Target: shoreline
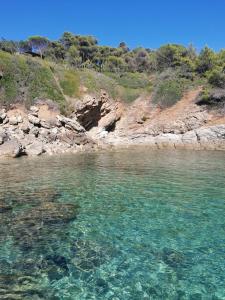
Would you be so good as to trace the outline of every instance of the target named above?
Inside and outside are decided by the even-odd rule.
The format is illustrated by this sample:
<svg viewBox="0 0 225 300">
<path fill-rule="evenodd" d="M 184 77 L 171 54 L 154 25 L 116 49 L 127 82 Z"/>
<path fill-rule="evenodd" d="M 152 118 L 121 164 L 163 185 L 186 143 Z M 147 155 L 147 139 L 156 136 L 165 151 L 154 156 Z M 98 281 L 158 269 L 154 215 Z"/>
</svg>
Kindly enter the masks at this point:
<svg viewBox="0 0 225 300">
<path fill-rule="evenodd" d="M 141 142 L 137 143 L 137 140 L 132 142 L 130 141 L 126 143 L 125 142 L 121 143 L 113 144 L 104 144 L 103 148 L 102 146 L 96 148 L 88 149 L 76 149 L 64 151 L 64 150 L 52 153 L 44 152 L 40 155 L 29 155 L 23 154 L 19 156 L 14 157 L 5 155 L 6 156 L 0 156 L 0 162 L 8 160 L 12 161 L 16 158 L 17 159 L 36 159 L 52 157 L 61 157 L 73 155 L 91 155 L 97 153 L 97 154 L 104 153 L 108 153 L 120 151 L 130 151 L 143 150 L 143 149 L 156 152 L 161 151 L 182 151 L 186 152 L 190 151 L 199 152 L 213 152 L 211 151 L 221 152 L 225 151 L 225 145 L 222 146 L 213 144 L 209 145 L 201 145 L 200 143 L 194 144 L 186 144 L 175 145 L 169 141 L 165 142 L 165 141 L 161 144 L 153 143 L 151 138 L 151 142 L 146 140 Z"/>
<path fill-rule="evenodd" d="M 37 100 L 35 106 L 32 106 L 28 109 L 21 105 L 14 106 L 7 111 L 4 109 L 0 109 L 0 157 L 10 157 L 52 155 L 68 153 L 93 152 L 103 150 L 143 146 L 155 149 L 174 149 L 197 150 L 225 150 L 225 120 L 222 118 L 220 123 L 215 112 L 210 114 L 205 108 L 199 107 L 193 102 L 200 90 L 188 93 L 173 107 L 160 111 L 155 108 L 148 108 L 148 117 L 144 121 L 139 117 L 144 113 L 141 109 L 148 103 L 148 99 L 138 101 L 131 106 L 126 108 L 121 106 L 118 102 L 113 102 L 105 92 L 100 98 L 91 97 L 87 95 L 83 101 L 77 103 L 74 112 L 68 117 L 62 115 L 57 107 L 53 105 L 52 100 Z"/>
</svg>

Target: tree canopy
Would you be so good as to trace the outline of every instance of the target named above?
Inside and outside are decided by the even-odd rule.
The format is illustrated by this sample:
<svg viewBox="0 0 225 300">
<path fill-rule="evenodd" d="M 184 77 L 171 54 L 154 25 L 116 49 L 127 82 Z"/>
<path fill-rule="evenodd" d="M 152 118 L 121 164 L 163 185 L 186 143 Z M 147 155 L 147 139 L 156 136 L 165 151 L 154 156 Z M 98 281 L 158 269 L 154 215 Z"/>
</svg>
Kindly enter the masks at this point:
<svg viewBox="0 0 225 300">
<path fill-rule="evenodd" d="M 39 36 L 32 36 L 23 41 L 17 41 L 2 39 L 0 42 L 0 49 L 12 54 L 17 52 L 23 54 L 31 51 L 39 54 L 41 58 L 45 58 L 60 63 L 67 64 L 73 68 L 90 68 L 100 72 L 111 72 L 121 74 L 125 72 L 137 72 L 150 74 L 156 72 L 163 72 L 168 69 L 178 70 L 183 77 L 188 78 L 193 78 L 196 74 L 208 78 L 210 82 L 221 85 L 220 81 L 222 80 L 225 67 L 225 49 L 217 53 L 205 46 L 198 54 L 193 45 L 186 47 L 182 45 L 174 44 L 170 44 L 164 45 L 155 50 L 141 47 L 134 49 L 129 49 L 128 45 L 123 41 L 119 43 L 118 47 L 103 46 L 98 44 L 97 38 L 90 36 L 79 35 L 69 32 L 64 32 L 60 38 L 55 41 L 51 41 L 45 37 Z"/>
</svg>

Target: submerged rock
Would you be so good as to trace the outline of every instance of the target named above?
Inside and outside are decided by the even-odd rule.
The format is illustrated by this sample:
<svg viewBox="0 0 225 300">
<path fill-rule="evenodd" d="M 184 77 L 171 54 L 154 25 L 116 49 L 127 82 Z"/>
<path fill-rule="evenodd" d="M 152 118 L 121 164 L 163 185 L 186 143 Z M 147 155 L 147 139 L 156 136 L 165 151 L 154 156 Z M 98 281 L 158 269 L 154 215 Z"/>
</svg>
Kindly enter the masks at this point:
<svg viewBox="0 0 225 300">
<path fill-rule="evenodd" d="M 12 190 L 7 191 L 0 193 L 0 203 L 3 204 L 13 206 L 17 206 L 17 205 L 21 206 L 36 207 L 42 204 L 43 203 L 48 203 L 57 201 L 61 196 L 60 192 L 55 189 L 57 188 L 53 187 L 49 186 L 50 187 L 36 188 L 32 190 L 27 190 L 26 187 L 21 188 L 19 196 L 18 193 Z"/>
<path fill-rule="evenodd" d="M 162 260 L 169 266 L 173 268 L 175 268 L 179 267 L 184 266 L 185 258 L 183 254 L 175 250 L 167 248 L 164 248 L 163 251 L 162 256 Z"/>
<path fill-rule="evenodd" d="M 21 213 L 16 219 L 15 217 L 14 223 L 17 224 L 17 223 L 27 225 L 32 224 L 39 221 L 43 224 L 53 223 L 68 222 L 75 219 L 77 215 L 78 206 L 73 204 L 54 203 L 52 202 L 42 202 L 39 207 L 34 207 Z"/>
<path fill-rule="evenodd" d="M 44 281 L 40 278 L 31 275 L 29 276 L 22 276 L 15 273 L 16 274 L 1 274 L 0 272 L 0 299 L 3 300 L 12 300 L 39 299 L 37 300 L 44 299 L 42 300 L 47 299 L 48 292 L 45 287 L 44 285 Z"/>
<path fill-rule="evenodd" d="M 42 266 L 41 267 L 43 272 L 47 274 L 50 281 L 54 280 L 58 280 L 62 278 L 63 277 L 67 276 L 69 271 L 68 263 L 67 258 L 61 255 L 54 254 L 52 255 L 47 255 L 42 262 Z"/>
<path fill-rule="evenodd" d="M 13 208 L 11 205 L 8 205 L 4 203 L 3 204 L 1 200 L 0 202 L 0 214 L 3 213 L 11 211 Z"/>
<path fill-rule="evenodd" d="M 87 241 L 83 240 L 79 240 L 74 242 L 74 243 L 71 247 L 72 256 L 71 263 L 75 268 L 83 272 L 91 272 L 93 271 L 107 260 L 108 258 L 107 252 L 103 250 L 100 246 L 94 243 Z"/>
<path fill-rule="evenodd" d="M 78 213 L 78 206 L 73 204 L 46 202 L 42 202 L 39 206 L 31 207 L 30 209 L 26 209 L 12 219 L 8 221 L 9 233 L 12 237 L 15 243 L 19 245 L 24 251 L 33 248 L 39 247 L 39 243 L 42 243 L 46 245 L 49 243 L 55 242 L 56 236 L 59 240 L 60 235 L 64 236 L 65 232 L 65 225 L 71 221 L 75 219 Z"/>
</svg>

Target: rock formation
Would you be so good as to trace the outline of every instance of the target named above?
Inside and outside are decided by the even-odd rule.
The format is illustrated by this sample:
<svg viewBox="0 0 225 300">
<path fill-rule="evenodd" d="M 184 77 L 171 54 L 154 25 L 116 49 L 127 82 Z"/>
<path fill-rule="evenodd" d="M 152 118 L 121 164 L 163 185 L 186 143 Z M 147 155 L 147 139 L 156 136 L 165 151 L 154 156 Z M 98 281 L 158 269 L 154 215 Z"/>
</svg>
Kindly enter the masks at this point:
<svg viewBox="0 0 225 300">
<path fill-rule="evenodd" d="M 75 102 L 73 111 L 69 117 L 63 116 L 50 100 L 39 100 L 28 110 L 20 106 L 16 106 L 7 111 L 4 109 L 0 109 L 0 157 L 17 157 L 22 155 L 37 156 L 45 153 L 50 154 L 82 151 L 102 147 L 138 145 L 147 145 L 157 148 L 171 147 L 176 148 L 201 149 L 225 149 L 225 120 L 223 111 L 219 112 L 215 109 L 208 109 L 207 104 L 197 101 L 202 88 L 187 92 L 179 102 L 170 108 L 162 109 L 152 104 L 151 98 L 141 97 L 131 105 L 126 104 L 112 100 L 103 90 L 98 98 L 85 94 L 82 100 Z"/>
<path fill-rule="evenodd" d="M 148 145 L 158 149 L 168 147 L 176 148 L 199 149 L 210 149 L 225 150 L 225 121 L 224 114 L 217 110 L 209 110 L 206 105 L 199 105 L 197 101 L 201 88 L 187 92 L 184 96 L 178 103 L 171 107 L 163 110 L 155 106 L 151 102 L 151 98 L 147 99 L 138 99 L 132 106 L 128 108 L 117 123 L 114 131 L 101 138 L 106 143 L 118 146 L 141 145 Z"/>
<path fill-rule="evenodd" d="M 95 144 L 87 135 L 85 130 L 77 121 L 76 117 L 70 118 L 66 118 L 65 116 L 61 115 L 59 111 L 55 112 L 51 111 L 47 104 L 40 104 L 42 105 L 33 106 L 27 111 L 24 107 L 18 106 L 7 111 L 3 108 L 0 112 L 0 156 L 9 157 L 17 157 L 22 155 L 35 156 L 45 153 L 51 154 L 55 153 L 74 152 L 94 148 Z M 43 115 L 43 105 L 48 113 Z"/>
</svg>

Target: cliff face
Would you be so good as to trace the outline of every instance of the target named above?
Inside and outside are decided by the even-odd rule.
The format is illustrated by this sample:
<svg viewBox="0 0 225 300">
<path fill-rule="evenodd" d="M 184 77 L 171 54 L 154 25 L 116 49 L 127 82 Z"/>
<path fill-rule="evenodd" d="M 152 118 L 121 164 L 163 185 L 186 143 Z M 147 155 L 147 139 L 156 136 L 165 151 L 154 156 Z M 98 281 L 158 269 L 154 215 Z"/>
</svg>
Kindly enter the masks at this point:
<svg viewBox="0 0 225 300">
<path fill-rule="evenodd" d="M 140 97 L 131 106 L 120 102 L 114 102 L 103 90 L 98 98 L 85 94 L 82 100 L 75 102 L 70 118 L 63 116 L 55 105 L 50 100 L 39 100 L 28 111 L 23 105 L 16 105 L 9 110 L 0 109 L 0 156 L 17 157 L 21 155 L 33 156 L 34 155 L 74 152 L 113 146 L 120 147 L 134 145 L 147 145 L 159 149 L 168 147 L 192 149 L 208 149 L 225 150 L 225 116 L 218 110 L 209 110 L 207 105 L 199 105 L 196 101 L 201 90 L 201 88 L 187 92 L 180 101 L 170 108 L 162 109 L 153 104 L 150 97 Z"/>
<path fill-rule="evenodd" d="M 107 144 L 119 146 L 138 145 L 143 144 L 158 148 L 170 147 L 177 148 L 202 149 L 216 149 L 225 150 L 225 122 L 224 113 L 217 109 L 208 109 L 207 105 L 201 105 L 197 104 L 198 97 L 201 91 L 201 87 L 184 94 L 183 98 L 172 107 L 165 109 L 161 109 L 152 104 L 151 97 L 148 98 L 142 97 L 136 100 L 134 104 L 128 107 L 119 108 L 120 117 L 113 131 L 108 132 L 104 126 L 98 125 L 98 133 L 95 137 Z"/>
</svg>

